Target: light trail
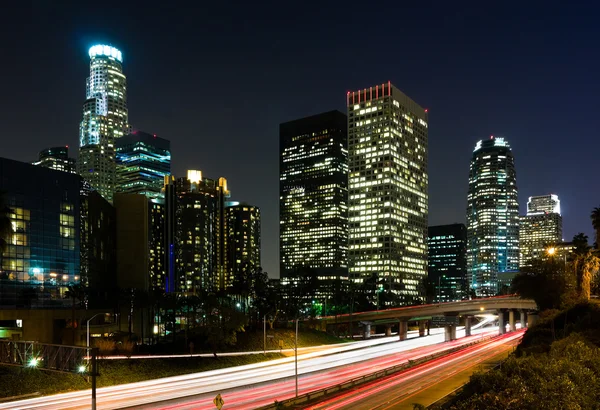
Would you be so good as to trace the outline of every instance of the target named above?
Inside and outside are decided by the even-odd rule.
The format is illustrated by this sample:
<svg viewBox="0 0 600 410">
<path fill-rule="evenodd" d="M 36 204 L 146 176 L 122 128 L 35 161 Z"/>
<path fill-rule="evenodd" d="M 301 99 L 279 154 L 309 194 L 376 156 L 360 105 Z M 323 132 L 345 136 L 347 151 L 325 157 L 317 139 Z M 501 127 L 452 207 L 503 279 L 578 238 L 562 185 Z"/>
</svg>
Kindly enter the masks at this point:
<svg viewBox="0 0 600 410">
<path fill-rule="evenodd" d="M 221 392 L 226 402 L 226 409 L 255 408 L 262 397 L 264 404 L 287 397 L 294 393 L 291 384 L 294 373 L 293 356 L 270 361 L 235 367 L 103 388 L 97 390 L 98 408 L 102 410 L 117 409 L 125 407 L 142 406 L 146 408 L 163 408 L 169 402 L 187 397 L 184 401 L 193 401 L 201 395 L 206 395 L 205 406 L 197 403 L 192 409 L 213 408 L 212 399 L 215 392 Z M 376 339 L 353 343 L 348 343 L 299 356 L 300 393 L 317 389 L 403 362 L 476 340 L 481 337 L 476 333 L 497 334 L 497 327 L 485 329 L 474 329 L 471 337 L 444 343 L 443 329 L 432 329 L 432 335 L 424 337 L 412 334 L 407 340 L 400 342 L 395 338 Z M 31 409 L 55 410 L 64 409 L 89 409 L 91 393 L 87 390 L 0 404 L 0 410 Z M 237 405 L 234 396 L 226 392 L 244 389 L 243 398 L 247 399 Z M 252 407 L 246 403 L 249 396 L 252 400 Z M 459 330 L 457 336 L 464 335 L 464 330 Z M 253 386 L 249 391 L 247 386 Z"/>
</svg>

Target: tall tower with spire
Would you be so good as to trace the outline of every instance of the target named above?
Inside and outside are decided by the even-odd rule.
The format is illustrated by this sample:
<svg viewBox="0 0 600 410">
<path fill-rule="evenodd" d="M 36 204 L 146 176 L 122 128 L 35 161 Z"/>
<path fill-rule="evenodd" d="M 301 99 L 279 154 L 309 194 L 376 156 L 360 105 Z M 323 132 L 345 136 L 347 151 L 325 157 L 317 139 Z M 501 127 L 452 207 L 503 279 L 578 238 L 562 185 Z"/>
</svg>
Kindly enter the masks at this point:
<svg viewBox="0 0 600 410">
<path fill-rule="evenodd" d="M 115 48 L 107 45 L 95 45 L 89 49 L 90 63 L 90 75 L 87 79 L 86 88 L 86 98 L 83 108 L 83 116 L 80 126 L 78 173 L 97 191 L 107 200 L 112 202 L 113 195 L 116 183 L 115 148 L 115 141 L 127 133 L 128 127 L 128 119 L 126 79 L 122 69 L 122 52 Z"/>
</svg>

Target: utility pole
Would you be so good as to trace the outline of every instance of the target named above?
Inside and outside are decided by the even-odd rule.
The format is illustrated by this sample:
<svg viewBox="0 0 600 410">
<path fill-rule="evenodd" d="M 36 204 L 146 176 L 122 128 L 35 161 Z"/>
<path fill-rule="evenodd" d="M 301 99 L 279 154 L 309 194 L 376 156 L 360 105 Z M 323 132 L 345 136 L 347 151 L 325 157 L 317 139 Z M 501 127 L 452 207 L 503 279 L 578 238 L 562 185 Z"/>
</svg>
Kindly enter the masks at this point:
<svg viewBox="0 0 600 410">
<path fill-rule="evenodd" d="M 263 350 L 265 355 L 266 353 L 266 315 L 264 315 L 263 318 L 263 324 L 264 330 L 263 337 L 264 335 L 263 342 Z"/>
</svg>

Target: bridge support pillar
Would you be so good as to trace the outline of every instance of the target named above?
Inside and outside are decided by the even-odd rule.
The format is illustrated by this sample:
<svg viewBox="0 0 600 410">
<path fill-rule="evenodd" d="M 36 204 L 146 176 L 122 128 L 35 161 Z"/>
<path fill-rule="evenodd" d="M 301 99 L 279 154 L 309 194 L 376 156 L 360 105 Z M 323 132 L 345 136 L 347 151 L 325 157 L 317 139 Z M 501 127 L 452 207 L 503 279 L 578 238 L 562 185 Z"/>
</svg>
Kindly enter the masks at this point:
<svg viewBox="0 0 600 410">
<path fill-rule="evenodd" d="M 408 326 L 408 322 L 403 320 L 399 320 L 399 340 L 402 341 L 407 339 Z"/>
<path fill-rule="evenodd" d="M 499 335 L 503 335 L 505 332 L 505 318 L 504 311 L 500 310 L 499 309 L 497 313 L 498 315 L 499 331 Z"/>
<path fill-rule="evenodd" d="M 509 310 L 509 331 L 512 332 L 516 331 L 515 316 L 515 311 L 513 310 Z"/>
<path fill-rule="evenodd" d="M 426 324 L 424 320 L 420 320 L 419 323 L 419 337 L 424 337 L 425 335 L 425 326 Z"/>
<path fill-rule="evenodd" d="M 471 317 L 469 316 L 465 316 L 465 336 L 471 336 Z"/>
<path fill-rule="evenodd" d="M 526 319 L 526 315 L 525 311 L 521 310 L 520 313 L 520 320 L 521 328 L 524 329 L 527 327 Z"/>
<path fill-rule="evenodd" d="M 530 327 L 534 326 L 538 319 L 539 318 L 537 314 L 529 313 L 528 315 L 527 313 L 527 317 L 528 323 L 527 321 L 528 327 Z"/>
<path fill-rule="evenodd" d="M 391 324 L 386 324 L 388 325 L 384 325 L 386 326 L 385 335 L 387 336 L 391 336 L 392 332 L 392 328 Z"/>
<path fill-rule="evenodd" d="M 364 323 L 363 326 L 363 338 L 366 339 L 370 338 L 371 334 L 371 324 L 369 323 Z"/>
<path fill-rule="evenodd" d="M 456 340 L 456 326 L 454 325 L 446 325 L 445 328 L 445 341 L 449 341 Z"/>
</svg>

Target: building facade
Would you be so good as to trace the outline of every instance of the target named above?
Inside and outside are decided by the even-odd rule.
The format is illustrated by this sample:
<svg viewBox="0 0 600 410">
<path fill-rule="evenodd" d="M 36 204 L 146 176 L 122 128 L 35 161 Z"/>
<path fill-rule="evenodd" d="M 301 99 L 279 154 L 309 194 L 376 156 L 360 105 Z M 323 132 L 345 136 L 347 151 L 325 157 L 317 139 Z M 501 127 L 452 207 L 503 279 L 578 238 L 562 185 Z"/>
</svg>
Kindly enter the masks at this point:
<svg viewBox="0 0 600 410">
<path fill-rule="evenodd" d="M 348 197 L 347 180 L 348 176 L 347 127 L 347 117 L 338 110 L 312 116 L 280 124 L 280 275 L 284 284 L 302 274 L 302 269 L 309 269 L 317 275 L 322 284 L 335 279 L 348 280 L 347 258 L 348 236 L 348 212 L 347 205 Z"/>
<path fill-rule="evenodd" d="M 116 140 L 116 175 L 117 181 L 116 192 L 141 194 L 151 198 L 161 198 L 163 194 L 164 177 L 170 175 L 171 169 L 170 141 L 141 131 L 135 131 Z"/>
<path fill-rule="evenodd" d="M 358 283 L 374 276 L 380 285 L 395 295 L 397 304 L 413 304 L 423 299 L 420 285 L 427 277 L 428 165 L 428 112 L 388 82 L 347 94 L 349 157 L 349 268 L 351 278 Z"/>
<path fill-rule="evenodd" d="M 225 178 L 213 179 L 203 178 L 201 170 L 189 170 L 187 177 L 176 179 L 175 184 L 176 200 L 172 202 L 176 208 L 175 215 L 176 219 L 173 246 L 173 253 L 175 260 L 175 267 L 173 283 L 174 291 L 186 293 L 197 293 L 202 290 L 213 291 L 224 289 L 231 284 L 232 276 L 228 264 L 225 211 L 225 204 L 230 195 Z M 166 212 L 171 213 L 171 209 L 167 207 Z"/>
<path fill-rule="evenodd" d="M 463 224 L 450 224 L 452 225 L 431 226 L 428 230 L 428 280 L 434 291 L 432 296 L 435 303 L 457 301 L 469 298 L 469 292 L 467 276 L 467 260 L 466 256 L 467 246 L 467 227 Z"/>
<path fill-rule="evenodd" d="M 468 238 L 467 251 L 468 274 L 471 287 L 478 296 L 492 296 L 498 294 L 498 273 L 519 271 L 519 232 L 518 195 L 514 157 L 511 148 L 504 138 L 492 138 L 480 141 L 475 146 L 470 165 L 467 205 L 467 234 Z"/>
<path fill-rule="evenodd" d="M 69 157 L 68 146 L 64 146 L 60 147 L 53 147 L 42 150 L 39 154 L 38 160 L 32 163 L 34 165 L 61 171 L 72 173 L 76 173 L 76 164 L 75 159 Z"/>
<path fill-rule="evenodd" d="M 560 201 L 557 195 L 548 195 L 529 197 L 526 215 L 520 217 L 519 236 L 520 258 L 520 268 L 531 266 L 532 262 L 537 259 L 542 259 L 549 248 L 554 246 L 562 241 L 562 218 L 560 208 Z"/>
<path fill-rule="evenodd" d="M 229 266 L 233 276 L 233 282 L 238 278 L 248 278 L 253 271 L 261 267 L 261 217 L 259 208 L 245 203 L 235 202 L 227 202 L 225 210 L 227 226 L 227 237 Z"/>
<path fill-rule="evenodd" d="M 87 80 L 86 87 L 86 100 L 83 107 L 83 116 L 80 126 L 78 173 L 97 191 L 107 200 L 111 203 L 116 184 L 115 149 L 116 140 L 125 135 L 128 129 L 128 117 L 126 79 L 122 69 L 122 53 L 116 48 L 105 45 L 95 45 L 89 49 L 90 63 L 90 75 Z"/>
<path fill-rule="evenodd" d="M 7 239 L 7 247 L 1 256 L 0 285 L 0 307 L 59 308 L 73 302 L 64 297 L 69 286 L 80 284 L 93 287 L 98 290 L 109 288 L 114 282 L 114 251 L 114 236 L 110 236 L 114 225 L 111 206 L 95 192 L 90 192 L 87 185 L 78 175 L 16 161 L 0 158 L 0 190 L 12 231 Z"/>
</svg>

